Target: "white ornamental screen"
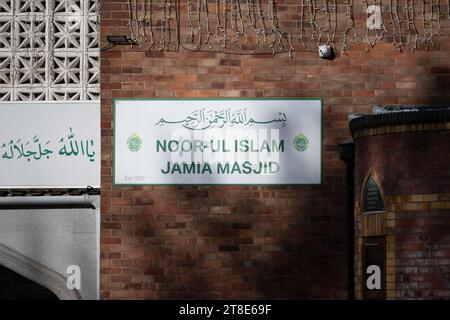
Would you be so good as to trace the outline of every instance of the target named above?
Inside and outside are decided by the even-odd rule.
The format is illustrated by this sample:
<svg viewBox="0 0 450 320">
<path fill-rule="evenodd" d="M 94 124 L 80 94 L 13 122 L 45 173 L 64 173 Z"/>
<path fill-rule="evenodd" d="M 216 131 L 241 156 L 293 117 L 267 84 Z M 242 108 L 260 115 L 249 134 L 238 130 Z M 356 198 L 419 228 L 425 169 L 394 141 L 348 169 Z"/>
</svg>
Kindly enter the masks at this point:
<svg viewBox="0 0 450 320">
<path fill-rule="evenodd" d="M 58 101 L 81 100 L 99 100 L 99 0 L 0 0 L 0 101 L 36 101 L 51 100 Z"/>
</svg>

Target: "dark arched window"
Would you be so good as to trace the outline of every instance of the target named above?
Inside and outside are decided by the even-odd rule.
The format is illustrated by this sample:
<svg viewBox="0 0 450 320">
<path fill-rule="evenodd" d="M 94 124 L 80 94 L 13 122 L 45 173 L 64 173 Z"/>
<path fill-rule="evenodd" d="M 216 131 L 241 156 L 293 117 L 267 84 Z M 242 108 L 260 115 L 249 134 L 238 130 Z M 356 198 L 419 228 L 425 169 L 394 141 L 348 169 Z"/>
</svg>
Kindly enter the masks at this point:
<svg viewBox="0 0 450 320">
<path fill-rule="evenodd" d="M 42 286 L 14 272 L 7 268 L 0 266 L 0 300 L 58 300 L 57 296 L 49 290 Z"/>
<path fill-rule="evenodd" d="M 373 175 L 370 175 L 366 182 L 364 186 L 363 192 L 362 211 L 363 213 L 384 212 L 385 210 L 385 206 L 383 196 L 375 178 Z"/>
</svg>

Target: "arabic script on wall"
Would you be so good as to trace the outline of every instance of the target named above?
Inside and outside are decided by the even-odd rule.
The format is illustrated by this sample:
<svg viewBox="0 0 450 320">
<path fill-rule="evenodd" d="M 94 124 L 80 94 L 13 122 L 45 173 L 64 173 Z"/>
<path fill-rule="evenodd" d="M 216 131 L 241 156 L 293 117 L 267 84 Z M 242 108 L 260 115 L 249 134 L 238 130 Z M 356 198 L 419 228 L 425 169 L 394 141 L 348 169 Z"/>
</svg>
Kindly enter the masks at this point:
<svg viewBox="0 0 450 320">
<path fill-rule="evenodd" d="M 35 135 L 29 139 L 25 138 L 14 138 L 5 143 L 0 142 L 0 147 L 1 159 L 10 160 L 16 160 L 23 159 L 29 162 L 33 161 L 49 159 L 52 157 L 71 157 L 84 158 L 94 163 L 96 154 L 94 140 L 92 139 L 77 139 L 71 126 L 68 129 L 68 134 L 55 140 L 58 143 L 56 147 L 52 144 L 52 140 L 42 139 L 37 135 Z"/>
<path fill-rule="evenodd" d="M 166 124 L 180 124 L 185 128 L 191 130 L 204 130 L 214 128 L 234 127 L 239 125 L 243 126 L 262 125 L 275 123 L 279 123 L 282 127 L 286 125 L 287 118 L 285 113 L 280 112 L 277 117 L 266 120 L 261 120 L 250 117 L 248 117 L 246 108 L 241 108 L 234 111 L 230 108 L 219 110 L 209 110 L 204 108 L 193 111 L 190 115 L 182 119 L 173 121 L 165 120 L 164 118 L 160 119 L 156 125 L 162 126 Z"/>
</svg>

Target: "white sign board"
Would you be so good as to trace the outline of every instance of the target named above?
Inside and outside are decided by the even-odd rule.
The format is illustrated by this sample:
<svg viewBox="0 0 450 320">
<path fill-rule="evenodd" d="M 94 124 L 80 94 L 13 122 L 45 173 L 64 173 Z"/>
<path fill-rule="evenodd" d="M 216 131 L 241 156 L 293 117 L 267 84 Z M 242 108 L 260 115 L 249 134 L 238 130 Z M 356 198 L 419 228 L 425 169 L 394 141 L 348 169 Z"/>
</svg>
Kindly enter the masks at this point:
<svg viewBox="0 0 450 320">
<path fill-rule="evenodd" d="M 270 99 L 241 100 L 235 99 L 210 100 L 167 100 L 115 100 L 115 134 L 114 138 L 115 152 L 114 184 L 121 185 L 196 184 L 320 184 L 322 165 L 322 108 L 320 100 Z"/>
<path fill-rule="evenodd" d="M 100 187 L 100 102 L 0 102 L 0 188 L 73 188 Z"/>
</svg>

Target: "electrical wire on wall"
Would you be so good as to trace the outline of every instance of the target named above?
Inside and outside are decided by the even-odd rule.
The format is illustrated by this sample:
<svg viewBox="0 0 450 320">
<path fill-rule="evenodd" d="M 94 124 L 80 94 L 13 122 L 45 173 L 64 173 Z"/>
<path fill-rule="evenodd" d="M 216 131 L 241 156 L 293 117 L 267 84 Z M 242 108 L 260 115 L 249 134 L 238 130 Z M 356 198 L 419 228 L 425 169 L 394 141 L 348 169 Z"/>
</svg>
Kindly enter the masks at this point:
<svg viewBox="0 0 450 320">
<path fill-rule="evenodd" d="M 350 39 L 354 42 L 358 42 L 358 34 L 355 28 L 354 11 L 354 0 L 347 0 L 345 1 L 346 11 L 345 9 L 346 15 L 346 20 L 347 24 L 342 36 L 342 52 L 345 52 L 348 48 L 348 34 L 351 33 L 352 35 Z"/>
<path fill-rule="evenodd" d="M 399 13 L 399 0 L 389 0 L 389 12 L 391 21 L 390 22 L 392 29 L 393 46 L 395 47 L 397 51 L 401 52 L 404 45 L 402 38 L 402 26 L 403 22 L 400 18 Z"/>
<path fill-rule="evenodd" d="M 318 46 L 325 44 L 335 48 L 340 44 L 339 48 L 343 53 L 351 48 L 351 44 L 364 40 L 367 44 L 367 50 L 372 49 L 388 35 L 395 49 L 400 52 L 405 48 L 412 50 L 434 48 L 433 36 L 441 34 L 442 27 L 441 19 L 446 10 L 449 18 L 450 0 L 444 5 L 441 0 L 363 0 L 356 8 L 365 12 L 368 22 L 362 20 L 355 21 L 355 0 L 347 0 L 342 4 L 335 0 L 299 0 L 295 2 L 283 3 L 283 11 L 280 15 L 277 0 L 189 0 L 185 1 L 175 0 L 128 0 L 128 23 L 130 40 L 141 48 L 151 51 L 177 51 L 181 48 L 188 51 L 230 53 L 244 55 L 275 54 L 287 52 L 291 58 L 297 43 L 304 49 L 309 47 L 316 50 Z M 423 24 L 418 27 L 419 19 Z M 369 26 L 369 20 L 375 24 Z M 290 20 L 284 21 L 288 16 Z"/>
<path fill-rule="evenodd" d="M 373 29 L 375 34 L 373 38 L 370 37 L 370 32 L 369 23 L 367 23 L 366 31 L 366 35 L 365 37 L 367 42 L 367 46 L 366 50 L 369 50 L 375 46 L 378 42 L 382 40 L 384 36 L 387 31 L 387 29 L 383 21 L 382 14 L 383 16 L 383 8 L 381 0 L 375 0 L 371 6 L 369 7 L 368 1 L 364 0 L 365 9 L 367 14 L 372 14 L 373 20 Z M 367 18 L 370 19 L 370 17 Z"/>
</svg>

